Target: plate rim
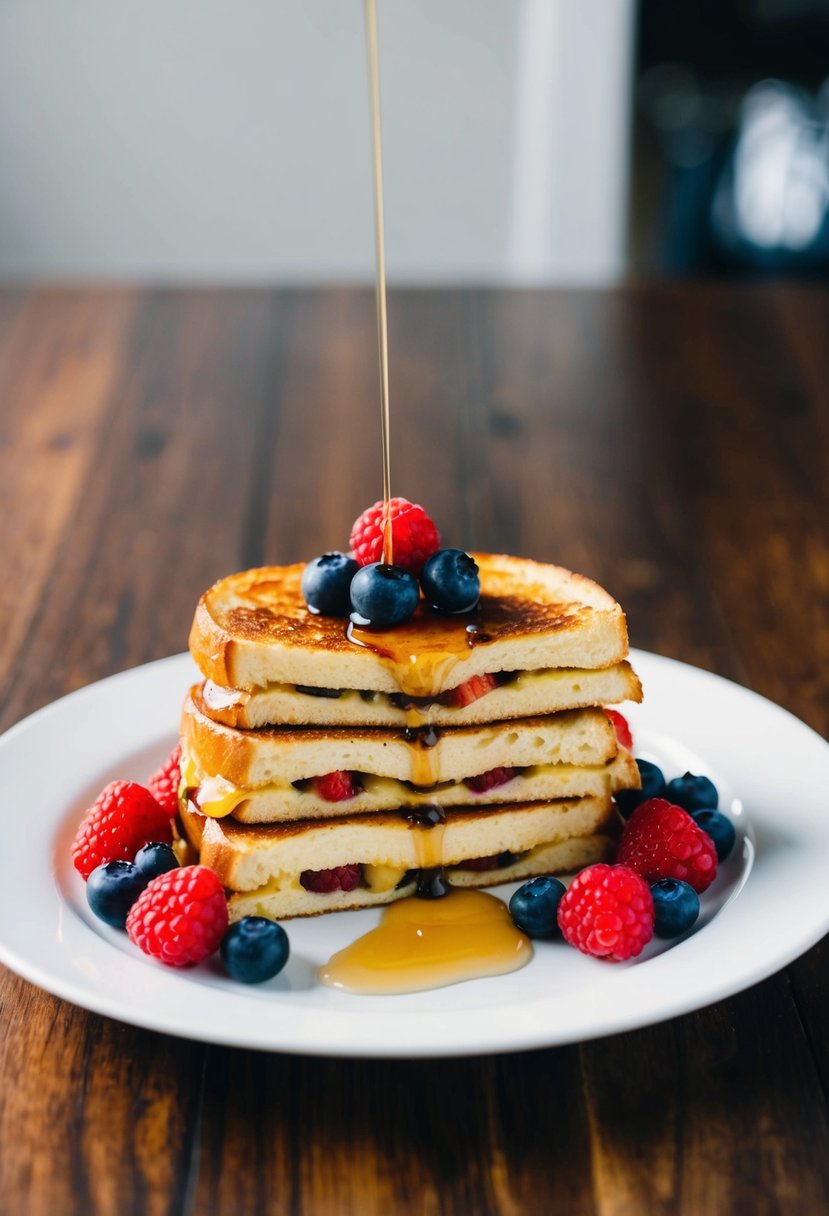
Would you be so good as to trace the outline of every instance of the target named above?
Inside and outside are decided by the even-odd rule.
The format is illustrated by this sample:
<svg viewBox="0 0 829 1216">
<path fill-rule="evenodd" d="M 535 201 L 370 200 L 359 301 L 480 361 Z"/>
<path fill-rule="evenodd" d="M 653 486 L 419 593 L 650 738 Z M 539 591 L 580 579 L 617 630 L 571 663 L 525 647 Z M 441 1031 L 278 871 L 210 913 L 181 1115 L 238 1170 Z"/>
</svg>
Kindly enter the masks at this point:
<svg viewBox="0 0 829 1216">
<path fill-rule="evenodd" d="M 584 1041 L 648 1026 L 723 1000 L 777 972 L 814 945 L 829 929 L 829 897 L 805 932 L 788 941 L 780 942 L 746 973 L 746 968 L 735 968 L 699 992 L 678 989 L 658 1002 L 658 1007 L 622 1017 L 611 1012 L 595 1017 L 578 1035 L 553 1033 L 533 1016 L 550 998 L 535 998 L 511 1036 L 476 1034 L 469 1043 L 450 1035 L 441 1043 L 391 1042 L 363 1035 L 343 1041 L 306 1034 L 277 1039 L 245 1032 L 244 1027 L 183 1024 L 179 1016 L 166 1017 L 156 1006 L 127 1005 L 108 995 L 90 980 L 71 982 L 40 961 L 20 955 L 9 942 L 0 917 L 0 961 L 18 975 L 55 996 L 86 1009 L 141 1028 L 192 1040 L 259 1050 L 326 1057 L 359 1058 L 424 1058 L 455 1057 L 528 1050 Z M 39 731 L 56 717 L 72 713 L 87 700 L 94 704 L 134 680 L 161 681 L 169 674 L 196 670 L 189 655 L 185 652 L 115 673 L 69 693 L 41 707 L 9 728 L 0 738 L 0 758 L 21 739 Z M 787 720 L 790 728 L 820 748 L 829 772 L 829 744 L 820 734 L 789 711 L 752 690 L 715 673 L 651 652 L 631 649 L 633 665 L 660 667 L 684 679 L 714 681 L 762 714 Z M 646 968 L 655 981 L 665 959 L 694 940 L 693 936 L 643 964 L 633 964 L 627 975 Z M 137 965 L 160 970 L 154 962 L 113 950 L 103 935 L 85 926 L 93 939 L 117 953 L 130 970 Z M 53 840 L 70 814 L 66 804 L 44 810 Z M 218 1004 L 237 1005 L 250 994 L 211 988 Z M 54 885 L 57 899 L 67 907 L 58 876 L 44 864 L 44 873 Z M 162 988 L 181 979 L 181 974 L 164 970 Z M 717 919 L 728 916 L 728 904 L 717 913 Z M 643 712 L 640 706 L 631 706 L 634 719 Z M 115 763 L 119 756 L 112 755 L 101 761 Z M 344 1010 L 319 1010 L 323 1016 Z M 585 961 L 606 970 L 608 964 Z M 6 885 L 0 888 L 0 908 Z M 174 729 L 162 732 L 172 737 Z M 380 998 L 384 1003 L 397 998 Z"/>
</svg>

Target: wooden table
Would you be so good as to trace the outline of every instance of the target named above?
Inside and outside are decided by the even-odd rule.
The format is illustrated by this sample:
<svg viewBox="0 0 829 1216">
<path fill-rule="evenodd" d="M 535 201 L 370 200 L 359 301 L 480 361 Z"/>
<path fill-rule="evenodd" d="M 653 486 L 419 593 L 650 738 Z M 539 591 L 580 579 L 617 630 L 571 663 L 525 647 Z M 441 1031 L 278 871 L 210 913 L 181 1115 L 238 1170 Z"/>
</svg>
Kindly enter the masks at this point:
<svg viewBox="0 0 829 1216">
<path fill-rule="evenodd" d="M 48 996 L 7 972 L 0 974 L 0 1209 L 11 1216 L 185 1213 L 532 1214 L 813 1213 L 829 1211 L 829 950 L 824 942 L 785 971 L 729 1001 L 650 1029 L 561 1049 L 443 1062 L 341 1062 L 265 1055 L 177 1040 L 94 1016 Z M 633 643 L 730 676 L 785 706 L 825 735 L 829 727 L 829 291 L 816 287 L 689 285 L 578 293 L 415 292 L 394 296 L 391 309 L 393 489 L 429 505 L 451 543 L 549 558 L 596 577 L 626 606 Z M 381 492 L 373 299 L 368 292 L 41 290 L 0 293 L 0 661 L 3 727 L 74 687 L 183 648 L 197 595 L 218 575 L 257 563 L 297 560 L 346 543 L 351 519 Z"/>
</svg>

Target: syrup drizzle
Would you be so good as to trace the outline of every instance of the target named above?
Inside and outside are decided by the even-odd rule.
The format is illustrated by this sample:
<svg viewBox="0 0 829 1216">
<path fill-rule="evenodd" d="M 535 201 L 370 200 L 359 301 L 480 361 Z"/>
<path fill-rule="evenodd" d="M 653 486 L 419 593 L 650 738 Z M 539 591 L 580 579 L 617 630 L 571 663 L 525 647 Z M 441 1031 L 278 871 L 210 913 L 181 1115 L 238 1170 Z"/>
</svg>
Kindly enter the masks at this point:
<svg viewBox="0 0 829 1216">
<path fill-rule="evenodd" d="M 335 955 L 318 974 L 323 984 L 359 993 L 393 993 L 419 991 L 474 978 L 502 974 L 523 966 L 533 954 L 530 940 L 514 926 L 506 906 L 495 897 L 476 890 L 453 889 L 443 873 L 444 811 L 425 799 L 426 789 L 437 782 L 437 758 L 433 750 L 440 737 L 434 727 L 426 724 L 422 705 L 407 704 L 404 738 L 412 750 L 412 783 L 422 788 L 425 801 L 401 811 L 414 833 L 418 869 L 417 898 L 407 898 L 386 908 L 379 926 Z M 449 630 L 441 623 L 431 629 L 421 616 L 413 624 L 381 639 L 352 620 L 346 628 L 350 642 L 371 649 L 394 674 L 398 688 L 409 697 L 429 697 L 446 685 L 449 675 L 472 646 L 491 639 L 474 624 Z M 389 428 L 388 336 L 385 269 L 381 123 L 376 0 L 364 0 L 372 139 L 376 267 L 376 295 L 381 395 L 381 431 L 383 455 L 383 563 L 393 563 Z"/>
<path fill-rule="evenodd" d="M 384 239 L 384 205 L 382 159 L 382 142 L 376 0 L 366 0 L 364 4 L 369 85 L 372 142 L 376 272 L 376 298 L 381 394 L 381 427 L 383 462 L 383 547 L 382 560 L 384 564 L 393 564 L 393 544 L 390 508 L 391 495 L 389 431 L 390 427 L 388 357 L 388 336 Z"/>
<path fill-rule="evenodd" d="M 428 874 L 439 875 L 442 882 L 443 846 L 446 818 L 443 809 L 434 804 L 426 803 L 420 806 L 408 809 L 405 815 L 413 831 L 419 873 L 418 880 L 418 895 L 423 898 L 424 876 Z M 432 893 L 424 896 L 430 898 L 444 894 L 445 890 L 433 890 L 435 884 L 426 879 L 425 883 Z M 444 886 L 448 889 L 448 884 L 444 882 Z"/>
<path fill-rule="evenodd" d="M 445 823 L 445 810 L 435 803 L 424 803 L 424 804 L 404 808 L 401 812 L 408 821 L 419 828 L 429 830 Z"/>
<path fill-rule="evenodd" d="M 364 627 L 350 620 L 346 627 L 346 636 L 351 643 L 372 651 L 391 673 L 399 690 L 408 697 L 427 698 L 437 696 L 442 689 L 451 685 L 451 673 L 458 664 L 468 657 L 470 649 L 482 641 L 480 635 L 451 619 L 431 617 L 418 610 L 410 621 L 383 632 Z"/>
<path fill-rule="evenodd" d="M 426 788 L 434 786 L 438 782 L 439 768 L 437 755 L 433 751 L 440 738 L 437 728 L 431 725 L 416 727 L 405 727 L 402 733 L 402 739 L 410 746 L 411 770 L 410 780 L 417 787 Z"/>
</svg>

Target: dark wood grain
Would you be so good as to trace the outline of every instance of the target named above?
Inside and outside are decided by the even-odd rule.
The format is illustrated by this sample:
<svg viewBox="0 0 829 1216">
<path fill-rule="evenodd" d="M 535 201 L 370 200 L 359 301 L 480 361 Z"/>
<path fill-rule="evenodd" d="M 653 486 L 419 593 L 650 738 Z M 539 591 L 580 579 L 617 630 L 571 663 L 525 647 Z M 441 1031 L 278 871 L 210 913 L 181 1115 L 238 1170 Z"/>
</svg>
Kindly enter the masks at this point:
<svg viewBox="0 0 829 1216">
<path fill-rule="evenodd" d="M 270 1056 L 175 1040 L 88 1015 L 0 971 L 0 1210 L 14 1214 L 361 1213 L 604 1216 L 815 1213 L 829 1210 L 829 982 L 825 941 L 785 971 L 738 997 L 660 1026 L 573 1047 L 500 1057 L 439 1062 L 329 1061 Z M 392 476 L 394 491 L 429 503 L 449 542 L 555 560 L 598 578 L 626 605 L 633 642 L 735 678 L 784 705 L 825 735 L 829 725 L 829 293 L 821 287 L 698 285 L 630 289 L 613 293 L 409 292 L 391 297 Z M 184 648 L 194 602 L 214 577 L 259 561 L 292 561 L 346 543 L 350 521 L 381 490 L 374 309 L 369 291 L 45 290 L 0 292 L 0 723 L 4 726 L 81 683 Z"/>
</svg>

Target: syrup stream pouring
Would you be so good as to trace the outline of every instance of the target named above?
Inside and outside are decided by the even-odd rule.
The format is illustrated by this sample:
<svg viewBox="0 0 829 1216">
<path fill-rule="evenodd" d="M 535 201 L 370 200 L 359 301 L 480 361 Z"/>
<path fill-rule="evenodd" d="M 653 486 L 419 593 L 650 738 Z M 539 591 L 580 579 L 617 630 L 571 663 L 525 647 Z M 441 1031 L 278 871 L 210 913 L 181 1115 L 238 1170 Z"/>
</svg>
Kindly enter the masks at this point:
<svg viewBox="0 0 829 1216">
<path fill-rule="evenodd" d="M 513 924 L 504 902 L 484 892 L 452 888 L 444 874 L 443 840 L 446 822 L 442 810 L 428 805 L 405 814 L 415 835 L 415 848 L 419 877 L 416 898 L 406 898 L 385 908 L 379 925 L 331 958 L 317 973 L 327 986 L 365 994 L 413 992 L 470 979 L 506 973 L 526 964 L 533 953 L 529 939 Z M 376 260 L 376 296 L 380 368 L 384 504 L 382 562 L 393 564 L 390 492 L 388 347 L 385 271 L 382 154 L 376 0 L 364 0 L 372 137 Z M 423 654 L 424 622 L 419 618 L 413 638 L 406 632 L 379 645 L 375 634 L 349 623 L 348 639 L 381 654 L 392 667 L 403 690 L 413 695 L 430 694 L 437 670 L 450 670 L 475 639 L 466 634 L 460 654 L 440 643 L 436 652 Z M 413 776 L 416 785 L 430 787 L 438 776 L 431 750 L 439 739 L 433 728 L 409 728 L 404 736 L 413 746 Z"/>
<path fill-rule="evenodd" d="M 376 299 L 381 393 L 381 425 L 383 464 L 383 487 L 384 509 L 382 562 L 391 565 L 393 561 L 393 546 L 390 504 L 389 386 L 388 365 L 388 337 L 384 243 L 384 221 L 381 122 L 376 0 L 364 0 L 372 140 L 376 267 Z"/>
</svg>

